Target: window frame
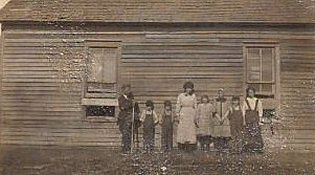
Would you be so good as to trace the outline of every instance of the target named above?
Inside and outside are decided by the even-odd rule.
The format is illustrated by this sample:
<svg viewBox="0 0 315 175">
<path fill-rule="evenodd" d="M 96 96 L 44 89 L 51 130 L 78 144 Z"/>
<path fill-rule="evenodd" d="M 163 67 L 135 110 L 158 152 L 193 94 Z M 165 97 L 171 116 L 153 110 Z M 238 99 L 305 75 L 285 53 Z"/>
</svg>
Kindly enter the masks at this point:
<svg viewBox="0 0 315 175">
<path fill-rule="evenodd" d="M 117 94 L 119 90 L 119 87 L 118 87 L 120 80 L 120 75 L 119 77 L 120 72 L 119 67 L 120 69 L 121 50 L 121 46 L 119 41 L 115 41 L 99 40 L 86 40 L 85 47 L 85 62 L 88 63 L 89 63 L 89 48 L 93 47 L 100 48 L 115 48 L 117 49 L 116 62 L 116 84 L 115 82 L 116 90 L 116 94 L 115 98 L 117 98 Z M 86 68 L 84 78 L 84 97 L 93 98 L 107 98 L 105 97 L 98 97 L 97 95 L 95 96 L 92 95 L 94 93 L 88 93 L 88 77 L 89 71 L 86 65 Z M 92 96 L 87 96 L 87 94 L 92 94 L 90 95 Z M 94 83 L 96 82 L 92 82 L 90 83 Z"/>
<path fill-rule="evenodd" d="M 246 75 L 245 79 L 246 85 L 254 84 L 259 85 L 259 89 L 256 89 L 259 95 L 268 96 L 275 96 L 276 90 L 276 79 L 275 81 L 276 73 L 276 66 L 275 62 L 276 56 L 276 48 L 272 46 L 267 46 L 263 45 L 265 46 L 258 46 L 260 47 L 254 46 L 246 46 L 246 54 L 245 60 L 246 68 L 245 66 Z M 249 75 L 248 62 L 254 59 L 249 59 L 249 50 L 251 49 L 258 49 L 259 51 L 259 60 L 258 58 L 259 64 L 259 80 L 253 81 L 250 80 Z M 271 53 L 272 58 L 271 61 L 272 69 L 271 75 L 272 73 L 272 77 L 270 81 L 263 80 L 263 74 L 264 70 L 263 65 L 263 49 L 272 49 L 272 55 Z M 271 85 L 271 90 L 269 91 L 263 91 L 262 88 L 263 85 Z"/>
<path fill-rule="evenodd" d="M 85 48 L 84 46 L 85 54 L 85 64 L 86 64 L 82 81 L 82 95 L 81 99 L 82 111 L 83 120 L 91 122 L 114 122 L 117 120 L 118 112 L 118 99 L 117 99 L 119 91 L 120 80 L 121 54 L 121 41 L 105 40 L 99 40 L 95 39 L 97 40 L 85 40 Z M 88 65 L 90 61 L 89 52 L 89 48 L 92 48 L 90 47 L 111 48 L 115 48 L 117 49 L 116 64 L 116 84 L 115 82 L 116 89 L 115 96 L 113 97 L 86 95 L 88 94 L 92 94 L 94 93 L 89 93 L 87 92 L 88 84 L 88 78 L 89 74 Z M 113 117 L 111 116 L 87 116 L 86 113 L 86 107 L 89 106 L 114 106 L 115 108 L 115 113 Z"/>
<path fill-rule="evenodd" d="M 264 93 L 257 95 L 264 95 L 268 96 L 269 95 L 273 95 L 273 97 L 271 98 L 266 98 L 275 100 L 278 108 L 280 105 L 280 48 L 279 44 L 275 41 L 246 41 L 244 42 L 243 43 L 243 50 L 244 70 L 244 77 L 243 82 L 244 90 L 244 94 L 246 94 L 246 90 L 245 92 L 246 86 L 247 88 L 249 84 L 261 84 L 259 85 L 266 84 L 271 84 L 275 87 L 272 90 L 272 94 L 268 94 Z M 248 48 L 260 48 L 258 49 L 265 48 L 272 48 L 274 49 L 273 60 L 273 70 L 274 68 L 273 75 L 273 80 L 271 81 L 248 81 L 248 68 L 247 70 L 248 62 Z M 262 70 L 261 68 L 260 73 Z M 262 61 L 262 59 L 259 60 Z M 262 66 L 262 64 L 259 65 Z M 260 53 L 261 55 L 261 50 Z"/>
</svg>

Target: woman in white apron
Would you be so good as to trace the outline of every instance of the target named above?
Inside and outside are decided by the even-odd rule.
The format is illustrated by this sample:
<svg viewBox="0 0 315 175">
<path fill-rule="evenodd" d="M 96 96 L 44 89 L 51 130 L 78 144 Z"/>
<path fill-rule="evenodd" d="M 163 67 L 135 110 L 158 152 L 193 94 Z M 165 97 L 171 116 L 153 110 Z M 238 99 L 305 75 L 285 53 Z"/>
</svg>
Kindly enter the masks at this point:
<svg viewBox="0 0 315 175">
<path fill-rule="evenodd" d="M 196 96 L 194 93 L 194 84 L 191 82 L 186 82 L 183 87 L 184 89 L 184 93 L 179 94 L 176 106 L 176 114 L 177 118 L 176 121 L 178 122 L 177 133 L 177 139 L 178 147 L 180 150 L 184 150 L 189 151 L 196 149 L 196 145 L 197 141 L 196 136 L 196 119 L 197 101 Z"/>
</svg>

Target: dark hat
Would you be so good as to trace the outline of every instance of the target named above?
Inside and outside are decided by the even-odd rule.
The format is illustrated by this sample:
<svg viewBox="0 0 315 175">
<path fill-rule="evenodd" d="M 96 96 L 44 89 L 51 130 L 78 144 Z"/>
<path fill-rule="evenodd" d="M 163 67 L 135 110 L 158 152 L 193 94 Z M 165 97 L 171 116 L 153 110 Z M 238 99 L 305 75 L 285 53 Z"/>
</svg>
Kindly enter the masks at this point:
<svg viewBox="0 0 315 175">
<path fill-rule="evenodd" d="M 146 107 L 152 107 L 153 110 L 154 108 L 154 104 L 152 100 L 147 100 L 145 103 Z"/>
<path fill-rule="evenodd" d="M 194 84 L 192 82 L 188 81 L 189 82 L 185 82 L 183 86 L 184 90 L 185 89 L 189 88 L 194 89 Z"/>
<path fill-rule="evenodd" d="M 165 102 L 164 100 L 164 106 L 172 106 L 172 105 L 170 100 L 166 100 Z"/>
</svg>

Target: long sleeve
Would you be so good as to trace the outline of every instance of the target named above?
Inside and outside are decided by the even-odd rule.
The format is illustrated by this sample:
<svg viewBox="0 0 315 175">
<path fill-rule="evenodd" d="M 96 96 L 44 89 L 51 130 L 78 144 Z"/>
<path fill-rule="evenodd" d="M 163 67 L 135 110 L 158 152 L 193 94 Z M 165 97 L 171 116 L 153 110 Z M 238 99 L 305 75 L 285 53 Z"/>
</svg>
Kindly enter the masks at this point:
<svg viewBox="0 0 315 175">
<path fill-rule="evenodd" d="M 261 100 L 258 100 L 257 109 L 260 119 L 263 117 L 263 109 Z"/>
<path fill-rule="evenodd" d="M 193 103 L 194 103 L 193 106 L 194 104 L 194 109 L 197 110 L 198 104 L 196 95 L 194 93 L 193 98 L 194 98 Z"/>
<path fill-rule="evenodd" d="M 196 118 L 197 123 L 201 122 L 200 121 L 201 111 L 201 105 L 200 103 L 197 107 Z"/>
<path fill-rule="evenodd" d="M 244 106 L 246 105 L 244 103 L 241 107 L 242 115 L 243 121 L 243 125 L 247 124 L 246 123 L 245 112 L 246 110 Z"/>
<path fill-rule="evenodd" d="M 241 110 L 242 108 L 242 114 L 244 118 L 246 113 L 247 107 L 246 100 L 245 102 L 244 100 Z"/>
<path fill-rule="evenodd" d="M 164 121 L 164 111 L 160 112 L 160 114 L 158 116 L 159 123 L 162 124 Z"/>
<path fill-rule="evenodd" d="M 222 119 L 220 115 L 221 115 L 220 108 L 220 102 L 216 102 L 215 109 L 215 116 L 218 121 L 222 121 L 220 120 Z"/>
<path fill-rule="evenodd" d="M 146 112 L 147 111 L 143 110 L 140 117 L 140 121 L 143 122 L 145 120 L 146 116 Z"/>
<path fill-rule="evenodd" d="M 212 113 L 213 117 L 216 117 L 217 109 L 217 103 L 215 101 L 213 104 L 213 109 Z"/>
<path fill-rule="evenodd" d="M 194 103 L 195 114 L 194 119 L 196 124 L 198 121 L 198 116 L 197 112 L 198 106 L 197 98 L 194 93 L 193 97 L 194 97 L 193 103 Z"/>
<path fill-rule="evenodd" d="M 229 116 L 232 112 L 232 107 L 229 107 L 227 111 L 226 109 L 226 111 L 223 116 L 224 116 L 223 119 L 224 120 L 229 118 Z"/>
<path fill-rule="evenodd" d="M 179 117 L 180 115 L 180 111 L 182 106 L 181 101 L 181 96 L 179 95 L 177 100 L 175 114 L 176 112 L 176 116 Z"/>
<path fill-rule="evenodd" d="M 159 123 L 159 118 L 155 111 L 151 112 L 153 113 L 153 117 L 154 121 L 155 124 Z"/>
</svg>

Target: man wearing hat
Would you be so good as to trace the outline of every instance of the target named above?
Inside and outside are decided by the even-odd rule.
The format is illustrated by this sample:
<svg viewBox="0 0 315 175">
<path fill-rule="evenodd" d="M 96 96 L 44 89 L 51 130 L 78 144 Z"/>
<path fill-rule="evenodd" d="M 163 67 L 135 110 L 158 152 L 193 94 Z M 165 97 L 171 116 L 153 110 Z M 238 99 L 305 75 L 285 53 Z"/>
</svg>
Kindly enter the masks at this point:
<svg viewBox="0 0 315 175">
<path fill-rule="evenodd" d="M 127 153 L 131 151 L 132 137 L 135 138 L 135 133 L 136 135 L 140 124 L 139 119 L 139 115 L 140 111 L 139 108 L 138 103 L 134 101 L 134 97 L 131 91 L 131 87 L 130 84 L 126 84 L 121 87 L 121 94 L 119 98 L 118 99 L 120 112 L 119 113 L 117 123 L 119 127 L 119 129 L 122 135 L 122 152 Z M 133 133 L 132 131 L 132 125 L 134 121 L 134 131 Z M 134 120 L 133 122 L 132 120 L 133 118 Z"/>
</svg>

